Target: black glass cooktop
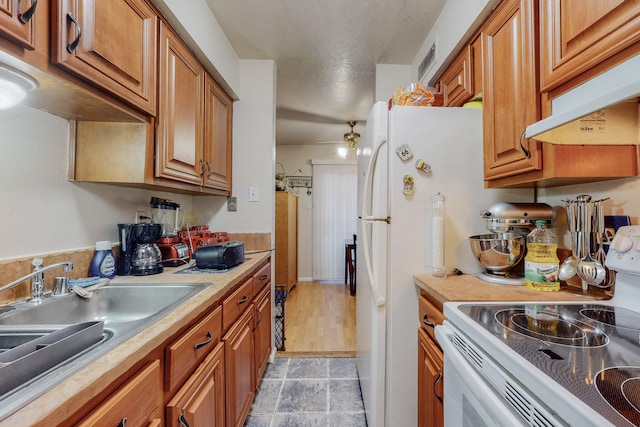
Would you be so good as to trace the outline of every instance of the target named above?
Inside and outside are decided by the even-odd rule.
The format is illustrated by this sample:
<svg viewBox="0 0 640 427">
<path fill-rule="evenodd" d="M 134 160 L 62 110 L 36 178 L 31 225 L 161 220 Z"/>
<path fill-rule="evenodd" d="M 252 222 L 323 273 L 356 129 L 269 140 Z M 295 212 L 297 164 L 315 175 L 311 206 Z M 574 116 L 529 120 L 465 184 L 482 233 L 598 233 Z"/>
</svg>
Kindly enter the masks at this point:
<svg viewBox="0 0 640 427">
<path fill-rule="evenodd" d="M 631 310 L 599 304 L 544 304 L 489 305 L 475 304 L 463 304 L 458 306 L 460 311 L 571 393 L 593 408 L 616 425 L 624 424 L 623 419 L 634 425 L 640 426 L 640 314 Z"/>
</svg>

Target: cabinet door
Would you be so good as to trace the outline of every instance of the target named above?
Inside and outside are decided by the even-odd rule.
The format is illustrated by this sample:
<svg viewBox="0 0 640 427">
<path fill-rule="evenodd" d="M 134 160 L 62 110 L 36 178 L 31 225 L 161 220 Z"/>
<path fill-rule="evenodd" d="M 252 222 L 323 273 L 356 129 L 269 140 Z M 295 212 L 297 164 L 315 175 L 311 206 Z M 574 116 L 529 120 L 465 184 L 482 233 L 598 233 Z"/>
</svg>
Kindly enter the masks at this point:
<svg viewBox="0 0 640 427">
<path fill-rule="evenodd" d="M 37 9 L 37 0 L 0 0 L 0 33 L 21 46 L 31 50 L 34 49 L 34 45 L 35 37 L 34 32 L 35 28 L 33 16 Z"/>
<path fill-rule="evenodd" d="M 458 56 L 448 68 L 443 75 L 441 81 L 441 89 L 443 93 L 444 101 L 444 105 L 448 107 L 455 107 L 462 106 L 464 103 L 473 98 L 475 90 L 473 86 L 474 82 L 473 77 L 472 46 L 467 46 Z"/>
<path fill-rule="evenodd" d="M 254 374 L 255 361 L 254 338 L 254 309 L 252 304 L 231 328 L 223 338 L 225 347 L 226 407 L 226 426 L 231 427 L 241 427 L 249 412 L 256 388 Z"/>
<path fill-rule="evenodd" d="M 155 116 L 157 29 L 157 17 L 153 10 L 142 0 L 112 0 L 108 1 L 86 0 L 54 0 L 52 4 L 53 27 L 52 34 L 52 61 L 71 72 L 108 91 L 136 107 Z"/>
<path fill-rule="evenodd" d="M 616 60 L 606 66 L 608 68 L 630 57 L 638 54 L 638 48 L 622 52 L 640 40 L 640 0 L 542 0 L 540 21 L 542 32 L 541 38 L 542 50 L 545 54 L 541 56 L 541 91 L 548 91 L 592 68 L 597 72 L 603 71 L 602 63 L 616 55 L 621 54 Z"/>
<path fill-rule="evenodd" d="M 272 305 L 271 286 L 267 285 L 258 296 L 255 303 L 256 319 L 256 328 L 254 332 L 256 359 L 255 375 L 256 379 L 256 389 L 259 384 L 261 378 L 267 366 L 271 352 L 271 345 Z"/>
<path fill-rule="evenodd" d="M 114 393 L 76 426 L 81 427 L 113 426 L 122 425 L 123 419 L 128 425 L 137 426 L 147 426 L 156 425 L 160 416 L 160 363 L 158 359 L 148 364 Z"/>
<path fill-rule="evenodd" d="M 223 427 L 225 419 L 224 392 L 225 387 L 224 380 L 224 343 L 219 343 L 206 358 L 181 389 L 167 405 L 166 412 L 166 425 L 178 427 L 191 426 L 200 426 Z"/>
<path fill-rule="evenodd" d="M 206 169 L 204 185 L 210 188 L 221 190 L 227 195 L 231 195 L 232 159 L 232 127 L 233 107 L 232 100 L 220 87 L 208 73 L 206 79 L 205 129 L 204 144 Z"/>
<path fill-rule="evenodd" d="M 444 425 L 443 388 L 443 356 L 442 352 L 434 341 L 428 336 L 424 330 L 418 329 L 418 336 L 418 427 L 438 427 Z"/>
<path fill-rule="evenodd" d="M 537 121 L 540 115 L 536 67 L 537 38 L 536 33 L 536 2 L 532 0 L 506 0 L 501 3 L 490 18 L 482 32 L 483 44 L 483 122 L 484 168 L 485 181 L 535 170 L 541 169 L 540 145 L 534 140 L 528 141 L 522 137 L 526 126 Z"/>
<path fill-rule="evenodd" d="M 186 183 L 202 185 L 203 161 L 203 116 L 204 70 L 200 63 L 182 41 L 167 28 L 165 24 L 161 22 L 160 43 L 160 71 L 159 108 L 157 120 L 156 138 L 156 176 Z"/>
</svg>

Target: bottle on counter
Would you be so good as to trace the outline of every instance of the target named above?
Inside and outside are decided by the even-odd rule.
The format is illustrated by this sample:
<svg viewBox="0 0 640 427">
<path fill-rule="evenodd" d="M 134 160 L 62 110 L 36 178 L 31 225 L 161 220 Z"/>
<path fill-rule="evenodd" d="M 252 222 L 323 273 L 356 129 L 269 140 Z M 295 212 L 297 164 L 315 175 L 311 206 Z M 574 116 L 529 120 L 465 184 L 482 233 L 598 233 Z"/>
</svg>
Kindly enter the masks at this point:
<svg viewBox="0 0 640 427">
<path fill-rule="evenodd" d="M 116 276 L 117 269 L 116 264 L 116 260 L 112 250 L 111 241 L 96 241 L 96 250 L 90 265 L 90 276 L 112 279 Z"/>
<path fill-rule="evenodd" d="M 557 255 L 557 238 L 555 234 L 549 227 L 551 221 L 543 220 L 535 220 L 536 228 L 528 234 L 526 239 L 527 247 L 527 253 L 525 257 L 524 276 L 524 283 L 527 288 L 538 291 L 560 291 L 560 283 L 558 278 L 559 264 L 559 259 Z"/>
</svg>

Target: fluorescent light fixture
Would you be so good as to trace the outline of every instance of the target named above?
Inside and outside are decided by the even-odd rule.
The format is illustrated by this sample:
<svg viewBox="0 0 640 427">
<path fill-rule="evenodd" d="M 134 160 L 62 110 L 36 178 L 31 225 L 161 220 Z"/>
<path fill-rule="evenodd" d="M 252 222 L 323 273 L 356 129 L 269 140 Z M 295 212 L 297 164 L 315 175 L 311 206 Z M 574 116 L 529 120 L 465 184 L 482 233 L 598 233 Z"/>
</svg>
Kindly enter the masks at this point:
<svg viewBox="0 0 640 427">
<path fill-rule="evenodd" d="M 0 109 L 5 109 L 10 108 L 20 103 L 26 96 L 28 91 L 34 89 L 38 86 L 38 82 L 28 75 L 7 65 L 0 63 Z"/>
</svg>

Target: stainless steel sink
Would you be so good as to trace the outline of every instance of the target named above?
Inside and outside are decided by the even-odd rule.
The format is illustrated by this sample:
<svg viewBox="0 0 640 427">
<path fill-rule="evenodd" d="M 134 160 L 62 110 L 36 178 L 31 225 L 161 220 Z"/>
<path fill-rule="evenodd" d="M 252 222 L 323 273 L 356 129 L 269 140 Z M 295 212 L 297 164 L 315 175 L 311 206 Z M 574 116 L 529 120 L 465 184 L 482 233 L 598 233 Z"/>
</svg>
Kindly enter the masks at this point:
<svg viewBox="0 0 640 427">
<path fill-rule="evenodd" d="M 49 298 L 39 305 L 33 305 L 26 302 L 12 305 L 17 309 L 0 316 L 0 325 L 12 325 L 35 324 L 41 325 L 66 324 L 97 320 L 103 320 L 106 326 L 139 321 L 162 313 L 167 308 L 177 306 L 196 291 L 202 290 L 204 286 L 200 284 L 160 285 L 137 285 L 113 284 L 97 289 L 91 298 L 85 299 L 73 294 L 69 294 Z"/>
<path fill-rule="evenodd" d="M 20 367 L 20 375 L 9 384 L 0 388 L 0 421 L 10 414 L 102 355 L 143 330 L 207 288 L 211 284 L 110 284 L 94 291 L 92 298 L 84 299 L 74 294 L 52 297 L 37 305 L 26 302 L 12 303 L 13 310 L 0 314 L 0 382 L 6 383 L 4 373 L 15 372 L 10 368 Z M 84 344 L 73 347 L 69 345 L 70 340 L 63 331 L 71 331 L 74 337 L 83 329 L 80 325 L 100 324 L 100 341 L 92 334 L 90 338 L 81 340 Z M 59 341 L 67 343 L 63 345 L 51 346 Z"/>
</svg>

